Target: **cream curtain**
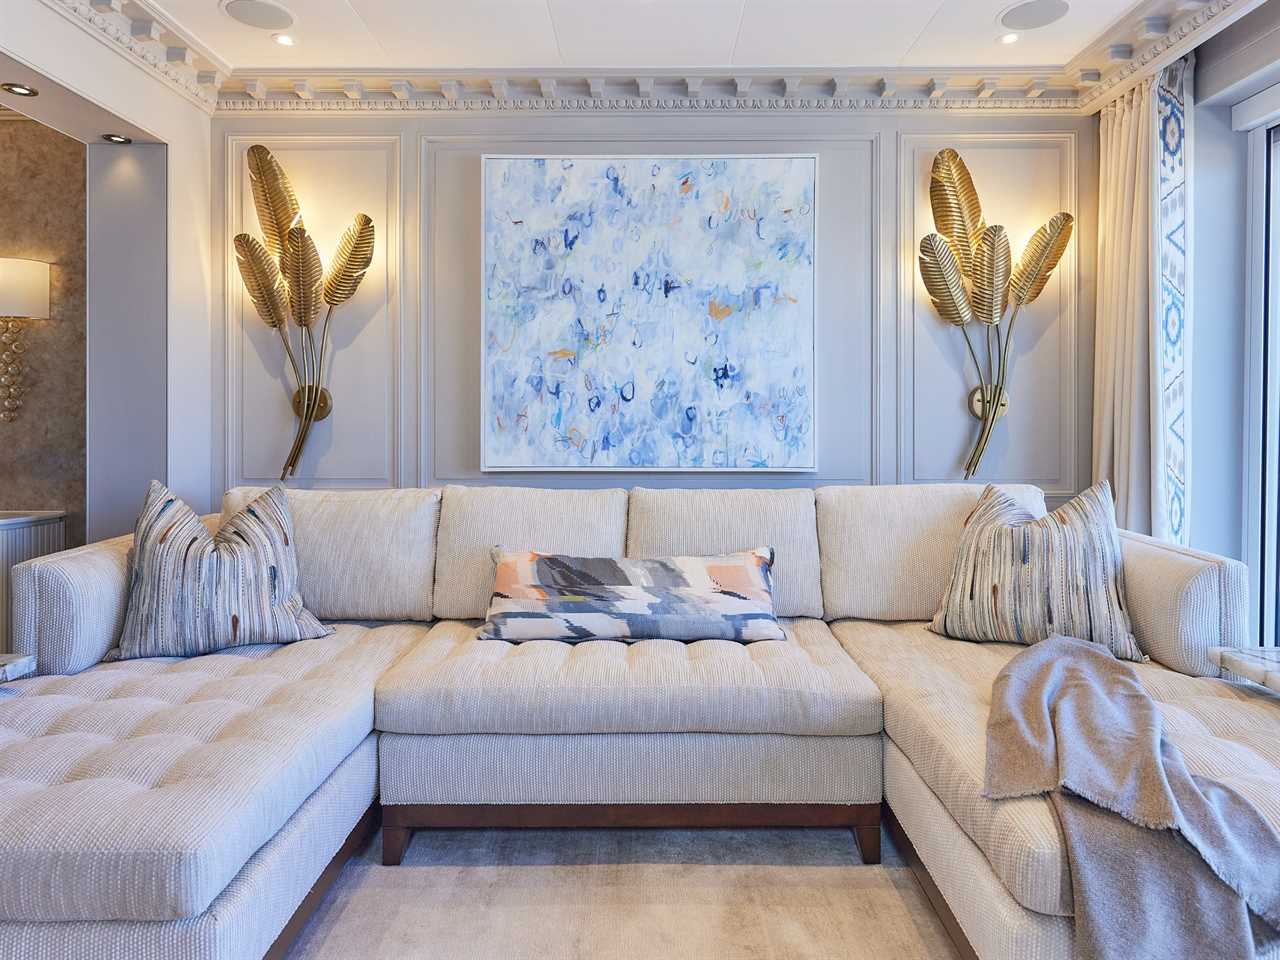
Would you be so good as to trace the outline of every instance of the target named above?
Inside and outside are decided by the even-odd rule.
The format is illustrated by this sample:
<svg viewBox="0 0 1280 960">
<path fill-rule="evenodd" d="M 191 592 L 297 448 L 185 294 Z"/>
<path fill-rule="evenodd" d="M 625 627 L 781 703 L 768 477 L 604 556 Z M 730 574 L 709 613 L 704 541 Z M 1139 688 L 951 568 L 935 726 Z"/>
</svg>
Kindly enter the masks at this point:
<svg viewBox="0 0 1280 960">
<path fill-rule="evenodd" d="M 1093 418 L 1093 468 L 1095 481 L 1109 479 L 1115 496 L 1119 526 L 1142 533 L 1153 533 L 1153 496 L 1158 496 L 1158 478 L 1152 464 L 1162 463 L 1153 343 L 1155 286 L 1152 265 L 1152 214 L 1155 113 L 1153 106 L 1153 82 L 1144 82 L 1103 109 L 1100 120 L 1099 227 Z"/>
</svg>

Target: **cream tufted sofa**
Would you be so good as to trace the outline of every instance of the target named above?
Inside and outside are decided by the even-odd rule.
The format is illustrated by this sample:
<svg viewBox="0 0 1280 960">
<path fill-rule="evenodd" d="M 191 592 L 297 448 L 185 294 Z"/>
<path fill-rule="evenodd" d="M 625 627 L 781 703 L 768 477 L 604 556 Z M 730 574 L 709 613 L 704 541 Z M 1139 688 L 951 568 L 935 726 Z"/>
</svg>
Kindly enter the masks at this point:
<svg viewBox="0 0 1280 960">
<path fill-rule="evenodd" d="M 237 958 L 279 955 L 342 861 L 383 818 L 385 863 L 398 863 L 415 827 L 475 825 L 840 823 L 854 829 L 865 860 L 878 860 L 880 809 L 943 910 L 955 916 L 965 949 L 985 958 L 1070 958 L 1072 902 L 1067 862 L 1049 804 L 1036 798 L 994 804 L 980 797 L 990 680 L 1019 647 L 951 642 L 923 628 L 939 603 L 963 522 L 981 490 L 974 484 L 777 490 L 539 490 L 482 486 L 398 491 L 290 491 L 304 595 L 317 614 L 338 624 L 333 637 L 281 647 L 250 647 L 187 660 L 112 661 L 123 616 L 127 537 L 29 562 L 14 569 L 16 649 L 37 655 L 40 676 L 0 686 L 0 956 Z M 768 544 L 776 549 L 775 598 L 787 639 L 742 646 L 717 640 L 512 644 L 471 638 L 492 589 L 491 546 L 587 555 L 711 554 Z M 1136 639 L 1153 661 L 1137 668 L 1194 771 L 1232 783 L 1280 825 L 1280 697 L 1218 678 L 1207 648 L 1248 642 L 1245 577 L 1240 564 L 1124 534 L 1125 574 Z M 1036 513 L 1045 505 L 1035 487 L 1009 488 Z M 235 510 L 254 490 L 230 490 L 223 510 Z"/>
</svg>

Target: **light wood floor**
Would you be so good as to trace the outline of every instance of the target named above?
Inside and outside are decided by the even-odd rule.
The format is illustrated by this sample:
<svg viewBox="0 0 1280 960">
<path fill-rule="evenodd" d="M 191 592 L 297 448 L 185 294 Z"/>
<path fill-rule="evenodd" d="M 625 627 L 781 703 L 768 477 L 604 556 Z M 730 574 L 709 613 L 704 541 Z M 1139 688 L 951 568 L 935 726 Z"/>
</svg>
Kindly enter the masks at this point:
<svg viewBox="0 0 1280 960">
<path fill-rule="evenodd" d="M 487 960 L 650 960 L 785 960 L 789 958 L 828 958 L 844 960 L 953 960 L 958 956 L 926 898 L 885 835 L 882 866 L 862 866 L 849 831 L 832 830 L 584 831 L 418 831 L 401 867 L 380 866 L 380 837 L 350 863 L 295 945 L 289 960 L 406 960 L 412 958 Z"/>
</svg>

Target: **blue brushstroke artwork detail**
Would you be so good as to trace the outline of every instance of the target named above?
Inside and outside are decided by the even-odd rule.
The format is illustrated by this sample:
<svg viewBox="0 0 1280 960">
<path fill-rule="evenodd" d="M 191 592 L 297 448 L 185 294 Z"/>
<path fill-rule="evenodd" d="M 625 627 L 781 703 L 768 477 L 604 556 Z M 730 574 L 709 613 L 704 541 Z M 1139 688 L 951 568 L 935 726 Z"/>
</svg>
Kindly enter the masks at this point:
<svg viewBox="0 0 1280 960">
<path fill-rule="evenodd" d="M 483 404 L 482 465 L 485 470 L 815 470 L 816 462 L 814 375 L 816 157 L 489 157 L 484 158 Z"/>
</svg>

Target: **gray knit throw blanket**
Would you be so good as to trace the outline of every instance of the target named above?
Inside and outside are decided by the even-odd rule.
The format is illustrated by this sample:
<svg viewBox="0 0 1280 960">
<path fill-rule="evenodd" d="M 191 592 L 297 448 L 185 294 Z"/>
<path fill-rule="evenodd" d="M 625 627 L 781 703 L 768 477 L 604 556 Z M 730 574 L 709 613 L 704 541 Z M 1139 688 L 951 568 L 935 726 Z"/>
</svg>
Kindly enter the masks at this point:
<svg viewBox="0 0 1280 960">
<path fill-rule="evenodd" d="M 993 684 L 987 739 L 986 796 L 992 800 L 1048 794 L 1065 838 L 1073 888 L 1076 960 L 1169 960 L 1175 958 L 1250 960 L 1280 939 L 1280 835 L 1240 793 L 1186 770 L 1180 751 L 1163 735 L 1160 713 L 1130 665 L 1115 659 L 1104 646 L 1058 635 L 1028 648 L 1008 662 Z"/>
</svg>

